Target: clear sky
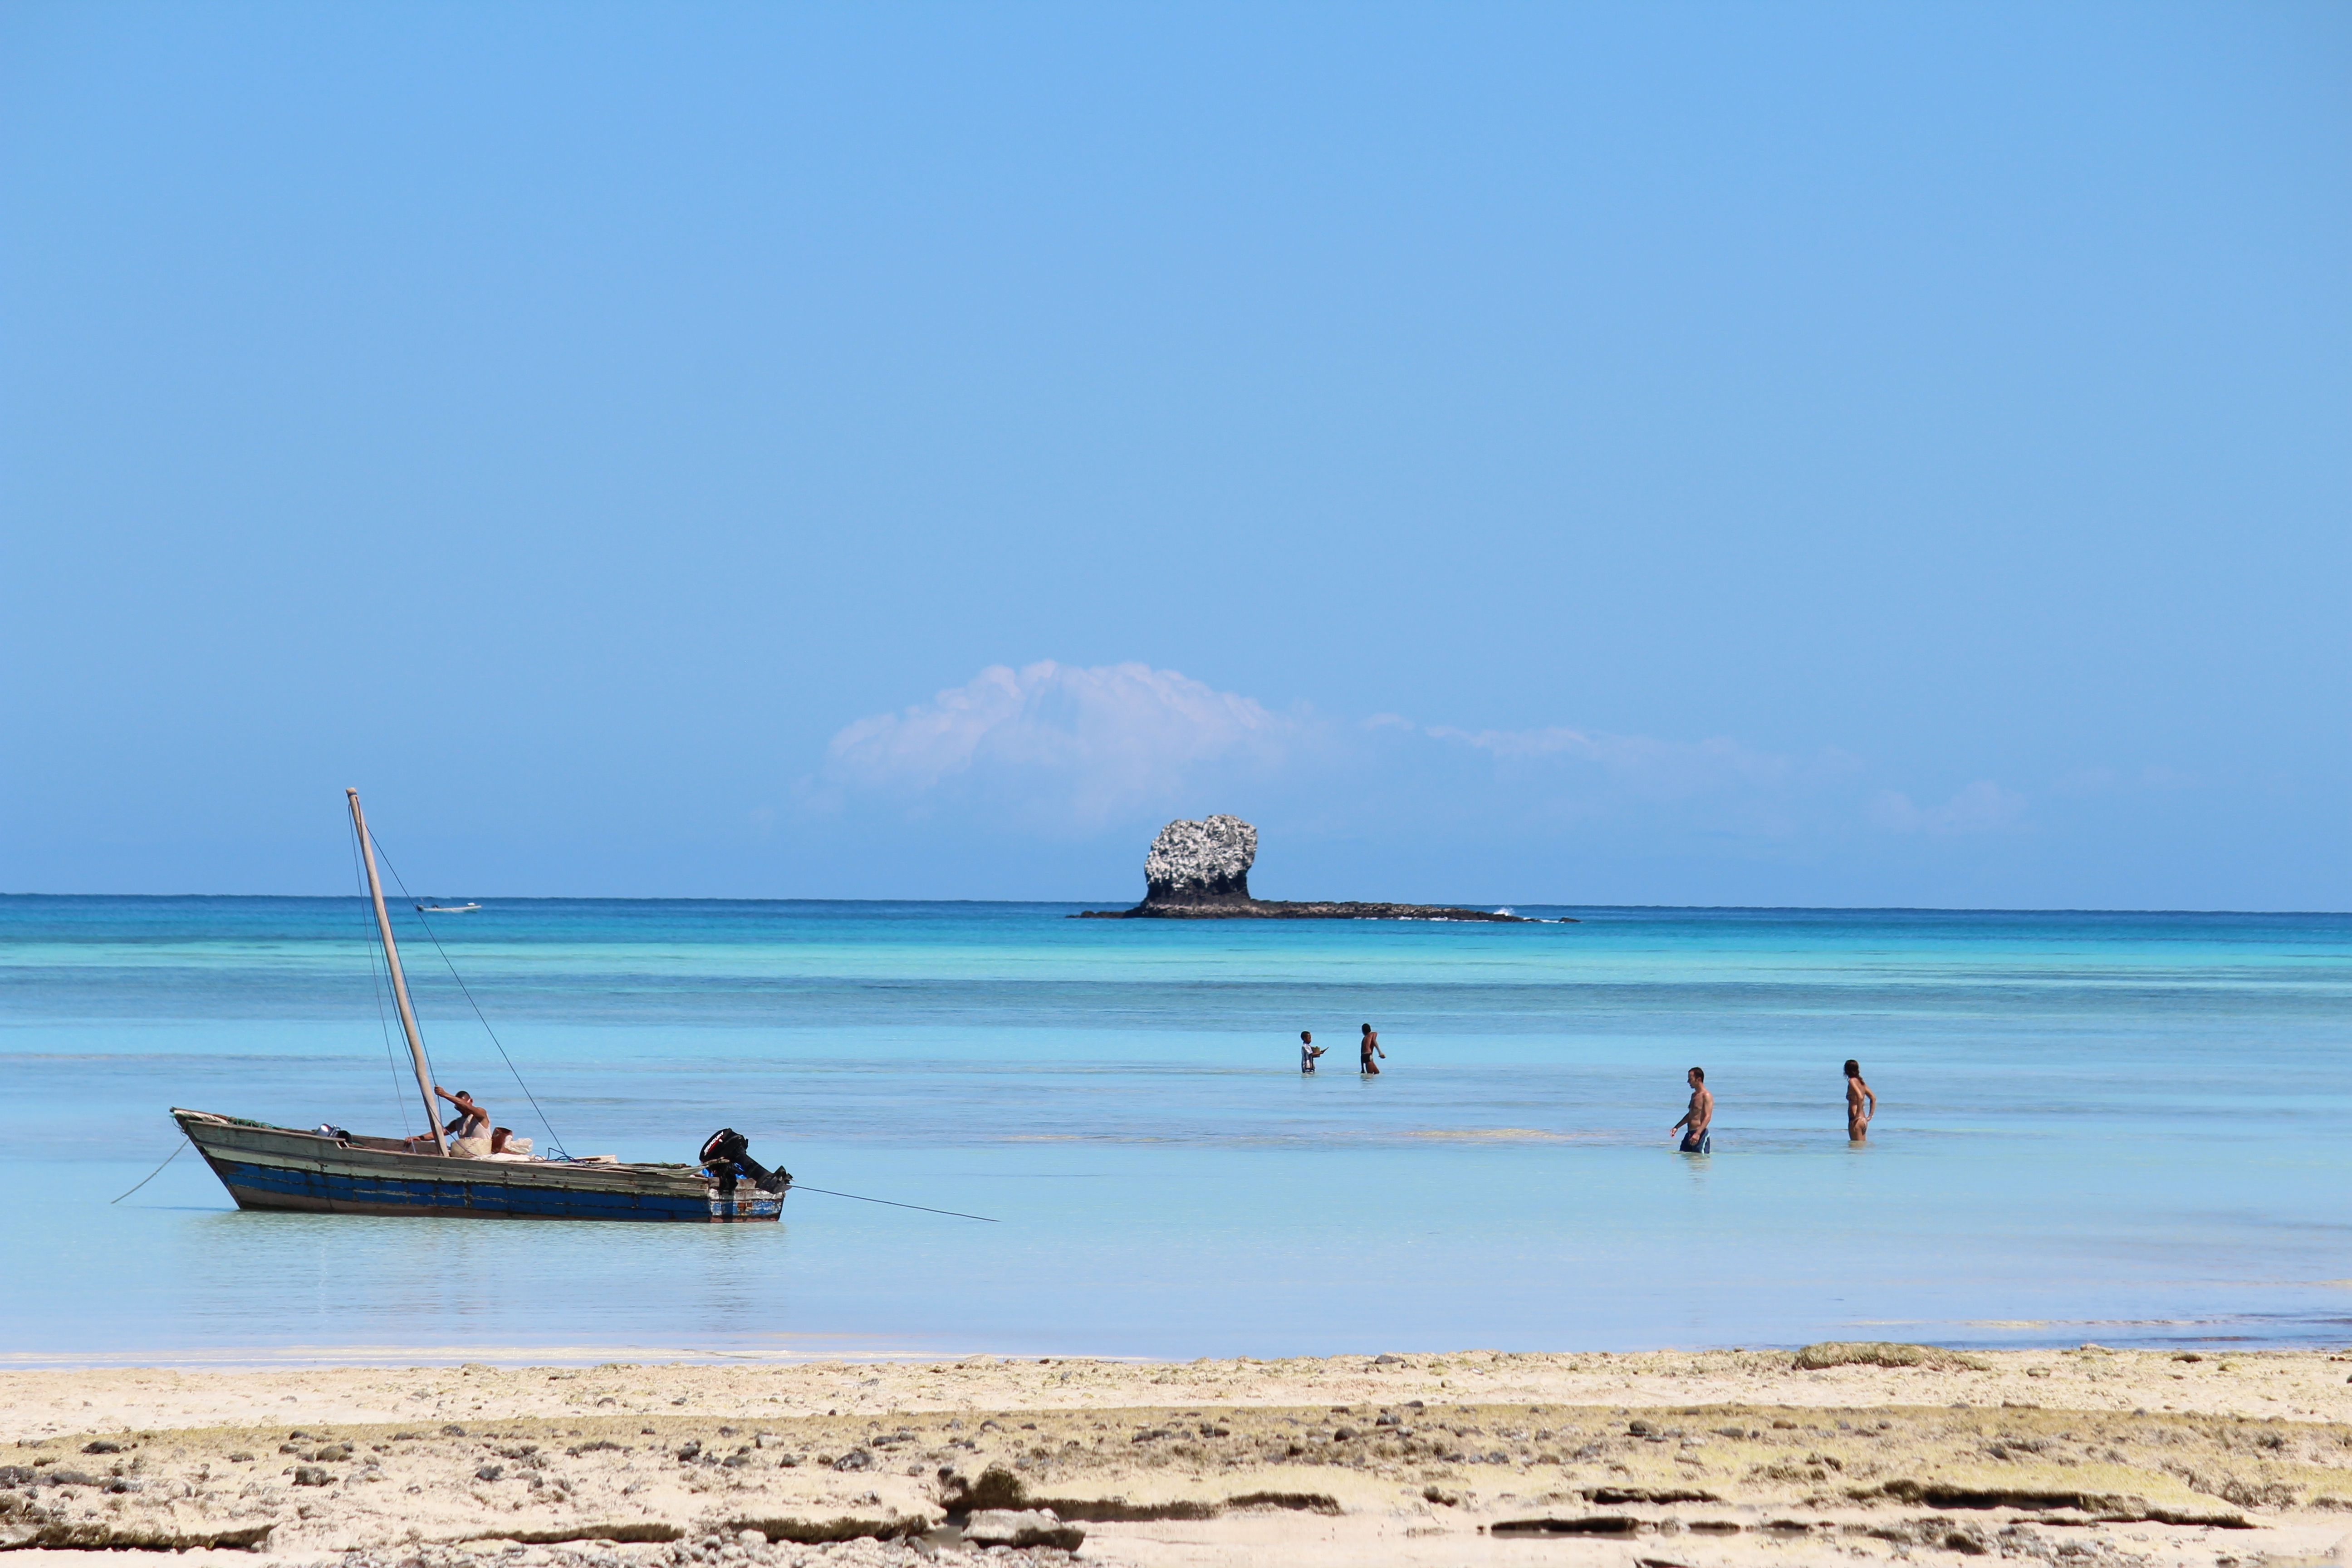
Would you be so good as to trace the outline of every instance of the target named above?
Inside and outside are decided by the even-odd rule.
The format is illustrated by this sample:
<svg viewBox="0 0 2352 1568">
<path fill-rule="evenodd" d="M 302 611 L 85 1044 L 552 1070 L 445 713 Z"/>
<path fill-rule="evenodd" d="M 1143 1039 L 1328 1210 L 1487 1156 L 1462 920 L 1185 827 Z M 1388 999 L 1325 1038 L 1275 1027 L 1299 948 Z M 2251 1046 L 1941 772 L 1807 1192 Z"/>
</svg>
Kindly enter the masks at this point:
<svg viewBox="0 0 2352 1568">
<path fill-rule="evenodd" d="M 1139 892 L 1142 849 L 1166 819 L 1230 810 L 1259 825 L 1261 894 L 1586 902 L 2352 908 L 2352 9 L 2340 5 L 142 5 L 16 0 L 0 33 L 0 891 L 342 891 L 341 786 L 356 784 L 410 880 L 456 893 L 1110 898 Z"/>
</svg>

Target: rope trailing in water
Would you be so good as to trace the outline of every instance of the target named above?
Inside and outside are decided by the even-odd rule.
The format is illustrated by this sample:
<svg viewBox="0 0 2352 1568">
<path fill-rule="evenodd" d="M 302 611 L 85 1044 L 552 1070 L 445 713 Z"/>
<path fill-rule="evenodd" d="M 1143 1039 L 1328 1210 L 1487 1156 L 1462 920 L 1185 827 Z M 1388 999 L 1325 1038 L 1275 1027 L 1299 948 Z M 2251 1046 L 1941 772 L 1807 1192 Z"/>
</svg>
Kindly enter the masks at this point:
<svg viewBox="0 0 2352 1568">
<path fill-rule="evenodd" d="M 189 1141 L 184 1136 L 180 1144 L 175 1147 L 164 1161 L 138 1184 L 110 1202 L 110 1206 L 131 1195 L 152 1180 L 158 1174 L 189 1145 Z"/>
<path fill-rule="evenodd" d="M 404 900 L 415 908 L 416 917 L 443 960 L 518 1085 L 540 1119 L 556 1152 L 568 1158 L 561 1139 L 497 1036 L 480 1007 L 447 954 L 414 897 L 409 891 L 380 839 L 370 828 L 370 837 L 400 887 Z"/>
<path fill-rule="evenodd" d="M 789 1190 L 809 1192 L 901 1207 L 956 1217 L 960 1217 L 989 1223 L 1003 1223 L 994 1218 L 887 1200 L 806 1186 L 795 1182 L 791 1184 Z"/>
</svg>

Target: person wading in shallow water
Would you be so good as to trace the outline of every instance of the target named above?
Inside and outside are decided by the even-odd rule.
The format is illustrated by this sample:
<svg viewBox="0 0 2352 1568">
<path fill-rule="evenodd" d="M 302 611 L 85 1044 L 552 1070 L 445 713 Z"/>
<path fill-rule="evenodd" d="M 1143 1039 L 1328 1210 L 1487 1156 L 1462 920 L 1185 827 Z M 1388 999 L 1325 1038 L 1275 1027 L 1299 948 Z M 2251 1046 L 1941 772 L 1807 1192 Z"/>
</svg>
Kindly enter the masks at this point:
<svg viewBox="0 0 2352 1568">
<path fill-rule="evenodd" d="M 1850 1142 L 1859 1142 L 1865 1140 L 1869 1122 L 1875 1113 L 1875 1094 L 1864 1079 L 1857 1060 L 1850 1058 L 1844 1063 L 1846 1113 Z"/>
<path fill-rule="evenodd" d="M 1379 1045 L 1377 1034 L 1370 1024 L 1361 1025 L 1361 1038 L 1360 1046 L 1360 1072 L 1366 1076 L 1376 1076 L 1381 1071 L 1376 1060 L 1385 1056 Z"/>
<path fill-rule="evenodd" d="M 1687 1070 L 1686 1079 L 1692 1091 L 1688 1108 L 1685 1116 L 1670 1128 L 1670 1134 L 1676 1130 L 1686 1130 L 1678 1149 L 1682 1152 L 1701 1153 L 1711 1152 L 1710 1131 L 1714 1103 L 1711 1093 L 1705 1086 L 1704 1068 L 1694 1067 Z"/>
<path fill-rule="evenodd" d="M 1317 1071 L 1317 1058 L 1327 1053 L 1324 1048 L 1316 1047 L 1312 1043 L 1311 1032 L 1302 1030 L 1300 1034 L 1300 1070 L 1302 1074 L 1312 1075 Z"/>
</svg>

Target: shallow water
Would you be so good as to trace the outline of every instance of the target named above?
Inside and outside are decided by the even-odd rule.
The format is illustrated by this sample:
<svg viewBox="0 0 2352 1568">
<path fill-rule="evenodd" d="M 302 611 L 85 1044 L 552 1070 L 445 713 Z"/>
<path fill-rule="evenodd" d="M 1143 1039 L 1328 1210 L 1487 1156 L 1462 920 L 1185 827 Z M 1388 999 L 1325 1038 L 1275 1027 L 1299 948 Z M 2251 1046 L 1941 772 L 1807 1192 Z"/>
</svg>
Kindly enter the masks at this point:
<svg viewBox="0 0 2352 1568">
<path fill-rule="evenodd" d="M 1182 1356 L 1454 1348 L 1626 1348 L 1891 1337 L 1962 1343 L 2339 1342 L 2352 1336 L 2342 1067 L 2352 1035 L 2352 916 L 1579 910 L 1580 924 L 1070 921 L 1067 905 L 499 900 L 432 927 L 568 1149 L 681 1160 L 723 1123 L 809 1184 L 996 1216 L 990 1225 L 796 1192 L 782 1226 L 621 1226 L 238 1214 L 192 1152 L 115 1205 L 176 1142 L 167 1106 L 385 1132 L 422 1127 L 355 900 L 17 898 L 0 899 L 0 1048 L 7 1061 L 0 1352 L 29 1362 L 996 1352 Z M 404 950 L 441 1081 L 472 1089 L 505 1124 L 550 1139 L 413 913 L 402 912 Z M 1665 1138 L 1696 1062 L 1720 1100 L 1712 1156 L 1681 1157 Z M 1844 1141 L 1840 1063 L 1858 1056 L 1883 1104 L 1867 1148 Z M 1355 1025 L 1371 1020 L 1391 1057 L 1375 1080 L 1353 1073 Z M 1332 1048 L 1314 1079 L 1296 1071 L 1299 1027 Z"/>
</svg>

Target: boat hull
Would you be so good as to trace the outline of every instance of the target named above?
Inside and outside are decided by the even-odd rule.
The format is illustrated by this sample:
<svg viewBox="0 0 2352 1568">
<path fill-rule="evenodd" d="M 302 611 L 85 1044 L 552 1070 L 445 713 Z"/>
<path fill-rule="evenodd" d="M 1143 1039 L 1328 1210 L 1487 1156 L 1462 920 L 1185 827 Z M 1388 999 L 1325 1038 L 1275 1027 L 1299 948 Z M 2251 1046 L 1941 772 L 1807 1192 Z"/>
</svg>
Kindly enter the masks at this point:
<svg viewBox="0 0 2352 1568">
<path fill-rule="evenodd" d="M 740 1183 L 730 1194 L 690 1167 L 466 1160 L 376 1148 L 319 1134 L 175 1108 L 172 1114 L 241 1209 L 391 1215 L 440 1215 L 462 1217 L 712 1223 L 772 1222 L 780 1219 L 782 1197 Z"/>
</svg>

